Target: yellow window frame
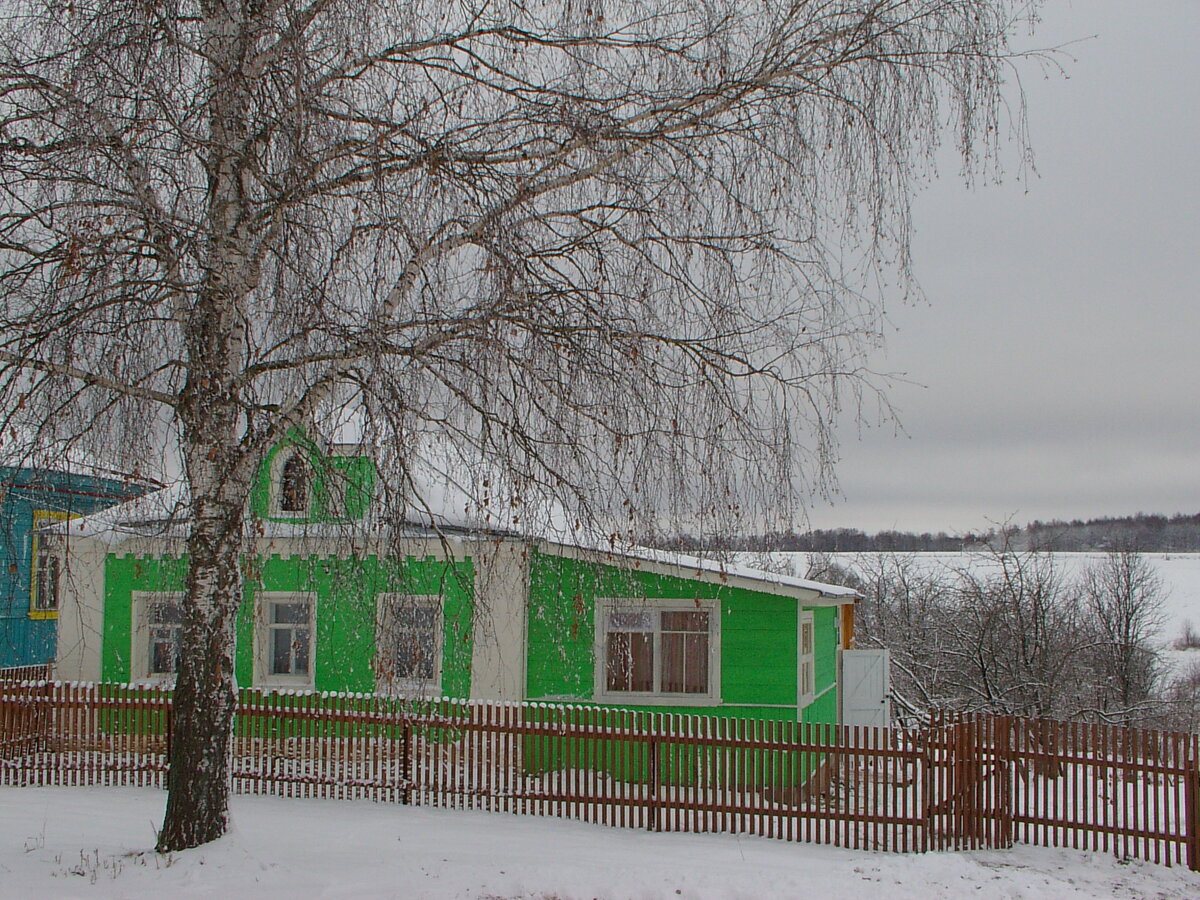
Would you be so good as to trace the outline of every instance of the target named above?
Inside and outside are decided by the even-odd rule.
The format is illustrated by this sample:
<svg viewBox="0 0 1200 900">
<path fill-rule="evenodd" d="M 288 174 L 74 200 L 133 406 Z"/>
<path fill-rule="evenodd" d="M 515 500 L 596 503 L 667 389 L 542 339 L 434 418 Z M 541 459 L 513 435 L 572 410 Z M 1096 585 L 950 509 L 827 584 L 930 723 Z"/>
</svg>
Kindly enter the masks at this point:
<svg viewBox="0 0 1200 900">
<path fill-rule="evenodd" d="M 66 521 L 79 517 L 79 515 L 58 510 L 34 509 L 32 515 L 31 549 L 30 562 L 30 595 L 29 618 L 36 620 L 58 619 L 59 609 L 47 610 L 38 609 L 38 583 L 37 570 L 39 547 L 38 529 L 52 523 Z"/>
</svg>

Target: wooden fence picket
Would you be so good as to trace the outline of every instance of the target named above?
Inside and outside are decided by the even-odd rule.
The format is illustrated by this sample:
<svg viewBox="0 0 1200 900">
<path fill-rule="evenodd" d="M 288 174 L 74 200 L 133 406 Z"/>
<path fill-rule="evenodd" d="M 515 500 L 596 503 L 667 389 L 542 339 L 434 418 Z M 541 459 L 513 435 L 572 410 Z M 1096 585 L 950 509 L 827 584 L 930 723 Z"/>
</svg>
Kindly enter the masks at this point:
<svg viewBox="0 0 1200 900">
<path fill-rule="evenodd" d="M 724 831 L 887 851 L 1011 846 L 1015 842 L 1096 850 L 1200 870 L 1200 736 L 1018 717 L 935 713 L 919 728 L 877 729 L 580 706 L 265 693 L 244 689 L 240 695 L 232 779 L 235 792 L 382 801 L 564 817 L 608 825 L 666 831 Z M 113 685 L 80 685 L 17 677 L 0 669 L 0 785 L 95 784 L 163 786 L 174 736 L 170 695 L 164 691 Z"/>
</svg>

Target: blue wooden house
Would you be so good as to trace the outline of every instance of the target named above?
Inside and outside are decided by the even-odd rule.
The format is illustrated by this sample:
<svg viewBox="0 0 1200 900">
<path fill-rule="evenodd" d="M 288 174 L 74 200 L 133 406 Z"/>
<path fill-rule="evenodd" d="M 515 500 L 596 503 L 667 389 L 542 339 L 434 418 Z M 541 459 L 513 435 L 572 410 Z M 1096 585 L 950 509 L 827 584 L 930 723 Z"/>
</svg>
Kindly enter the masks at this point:
<svg viewBox="0 0 1200 900">
<path fill-rule="evenodd" d="M 40 549 L 36 529 L 93 512 L 143 494 L 148 487 L 138 482 L 29 467 L 0 467 L 0 668 L 45 663 L 55 656 L 56 629 L 63 575 L 58 557 Z"/>
</svg>

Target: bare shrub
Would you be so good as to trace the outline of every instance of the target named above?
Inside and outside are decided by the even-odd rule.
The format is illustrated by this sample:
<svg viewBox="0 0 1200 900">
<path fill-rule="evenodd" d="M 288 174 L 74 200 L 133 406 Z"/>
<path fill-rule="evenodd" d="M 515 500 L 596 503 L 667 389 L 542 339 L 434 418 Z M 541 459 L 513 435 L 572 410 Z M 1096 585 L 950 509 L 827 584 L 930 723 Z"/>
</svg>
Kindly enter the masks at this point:
<svg viewBox="0 0 1200 900">
<path fill-rule="evenodd" d="M 1182 632 L 1178 638 L 1172 643 L 1172 649 L 1179 650 L 1185 650 L 1200 649 L 1200 632 L 1189 619 L 1184 621 L 1182 628 Z"/>
</svg>

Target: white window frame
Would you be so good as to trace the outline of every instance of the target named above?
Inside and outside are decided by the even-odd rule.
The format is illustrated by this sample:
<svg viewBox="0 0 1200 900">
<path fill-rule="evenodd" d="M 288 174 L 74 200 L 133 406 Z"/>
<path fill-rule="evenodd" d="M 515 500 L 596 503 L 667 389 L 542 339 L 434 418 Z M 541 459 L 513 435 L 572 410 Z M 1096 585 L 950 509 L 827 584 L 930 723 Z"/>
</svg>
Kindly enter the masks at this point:
<svg viewBox="0 0 1200 900">
<path fill-rule="evenodd" d="M 270 472 L 269 501 L 270 517 L 277 518 L 304 519 L 312 515 L 315 492 L 315 473 L 311 460 L 306 452 L 300 446 L 288 446 L 277 451 L 272 461 Z M 282 508 L 282 479 L 285 466 L 296 456 L 301 456 L 307 470 L 306 501 L 304 510 L 286 510 Z"/>
<path fill-rule="evenodd" d="M 176 677 L 175 673 L 151 673 L 150 668 L 150 610 L 153 605 L 162 602 L 182 604 L 186 595 L 182 592 L 156 592 L 134 591 L 132 595 L 132 612 L 134 625 L 131 652 L 131 676 L 135 683 L 158 686 L 170 686 L 174 684 Z"/>
<path fill-rule="evenodd" d="M 594 700 L 601 703 L 694 706 L 710 706 L 720 703 L 720 646 L 721 606 L 717 599 L 673 598 L 606 598 L 596 601 L 594 660 Z M 667 693 L 661 691 L 662 664 L 661 639 L 662 635 L 661 612 L 705 612 L 709 614 L 708 689 L 706 693 Z M 608 691 L 607 686 L 607 637 L 610 631 L 621 631 L 609 627 L 610 613 L 627 610 L 648 611 L 655 613 L 653 633 L 654 637 L 653 679 L 656 689 L 648 692 L 624 691 Z"/>
<path fill-rule="evenodd" d="M 255 601 L 255 625 L 254 682 L 256 686 L 277 688 L 306 689 L 311 690 L 315 685 L 316 655 L 316 625 L 317 595 L 312 592 L 258 592 Z M 270 670 L 272 655 L 274 629 L 271 619 L 271 605 L 306 603 L 309 607 L 308 638 L 308 673 L 301 675 L 290 675 L 272 674 Z"/>
<path fill-rule="evenodd" d="M 803 709 L 812 703 L 816 697 L 815 674 L 815 655 L 816 639 L 815 616 L 812 610 L 802 609 L 798 612 L 797 631 L 797 704 L 799 709 Z M 807 631 L 808 645 L 806 649 L 806 630 Z"/>
<path fill-rule="evenodd" d="M 444 637 L 443 608 L 442 597 L 436 594 L 392 593 L 379 593 L 376 597 L 376 639 L 375 643 L 376 663 L 376 690 L 380 695 L 395 697 L 434 697 L 442 695 Z M 433 610 L 433 645 L 431 649 L 434 676 L 430 679 L 390 677 L 386 658 L 387 650 L 383 642 L 395 625 L 391 610 L 401 604 Z"/>
</svg>

